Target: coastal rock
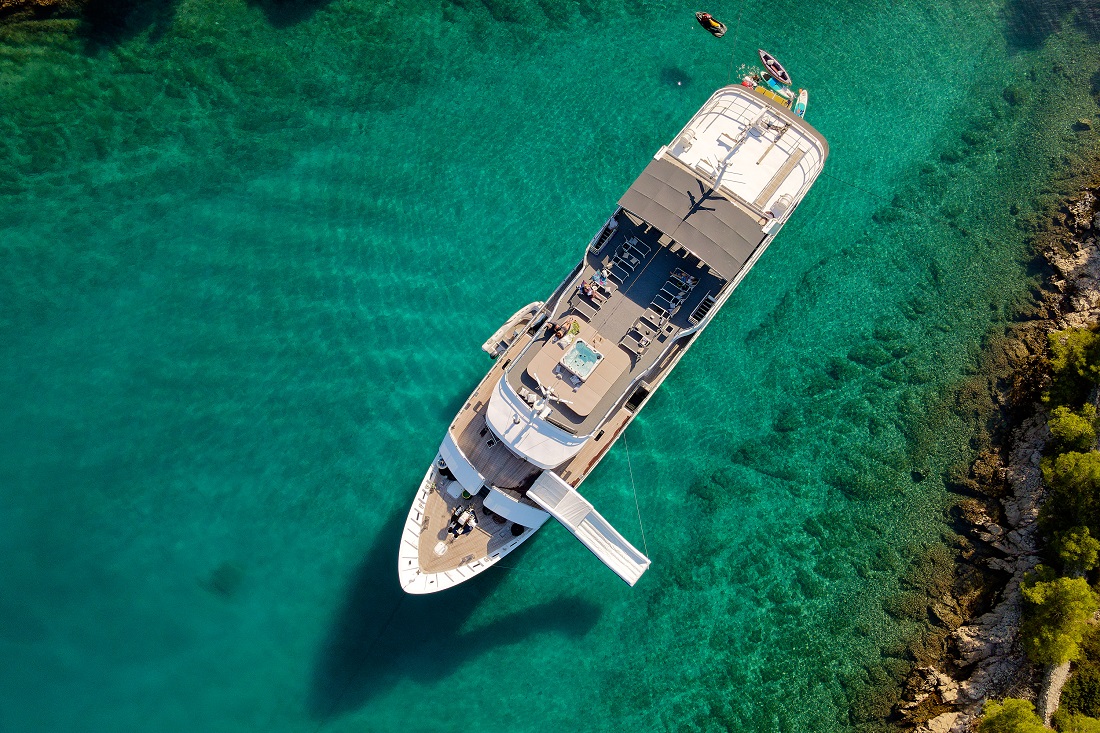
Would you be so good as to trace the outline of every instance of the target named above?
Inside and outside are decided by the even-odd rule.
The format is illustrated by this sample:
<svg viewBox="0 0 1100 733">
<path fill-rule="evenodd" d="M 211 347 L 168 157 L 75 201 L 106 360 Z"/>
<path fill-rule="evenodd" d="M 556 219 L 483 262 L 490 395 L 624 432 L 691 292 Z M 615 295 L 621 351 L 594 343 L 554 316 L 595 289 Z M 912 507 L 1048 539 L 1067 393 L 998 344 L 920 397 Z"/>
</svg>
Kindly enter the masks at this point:
<svg viewBox="0 0 1100 733">
<path fill-rule="evenodd" d="M 1084 191 L 1077 199 L 1070 202 L 1067 207 L 1073 218 L 1074 222 L 1078 228 L 1088 228 L 1092 219 L 1096 207 L 1097 197 L 1092 191 Z"/>
<path fill-rule="evenodd" d="M 993 570 L 1010 573 L 1014 573 L 1016 568 L 1016 563 L 1014 559 L 1008 558 L 990 558 L 987 562 L 987 567 Z"/>
<path fill-rule="evenodd" d="M 951 733 L 957 729 L 955 727 L 961 717 L 961 713 L 955 712 L 948 712 L 937 716 L 928 721 L 925 727 L 917 730 L 927 731 L 929 733 Z"/>
<path fill-rule="evenodd" d="M 1039 670 L 1028 662 L 1017 639 L 1023 604 L 1020 585 L 1025 575 L 1039 564 L 1038 514 L 1047 494 L 1039 468 L 1049 433 L 1047 408 L 1037 401 L 1046 375 L 1045 358 L 1047 334 L 1067 328 L 1093 326 L 1100 318 L 1100 248 L 1096 232 L 1100 232 L 1100 196 L 1089 189 L 1063 205 L 1052 230 L 1041 230 L 1034 245 L 1052 270 L 1038 296 L 1039 302 L 1013 330 L 1014 346 L 1003 350 L 1016 370 L 991 390 L 1019 390 L 1026 400 L 993 394 L 992 404 L 1010 406 L 1028 416 L 1020 421 L 998 449 L 984 451 L 975 458 L 966 477 L 957 481 L 967 497 L 956 507 L 966 535 L 985 544 L 977 547 L 963 540 L 962 562 L 1007 576 L 997 593 L 992 609 L 974 618 L 965 618 L 967 607 L 989 609 L 989 605 L 965 606 L 956 598 L 944 599 L 928 606 L 935 623 L 956 628 L 948 637 L 946 657 L 939 664 L 947 674 L 930 667 L 915 668 L 908 679 L 903 703 L 897 706 L 899 726 L 927 733 L 968 732 L 987 700 L 1010 696 L 1036 701 L 1039 688 Z M 1053 712 L 1053 691 L 1038 700 L 1046 718 Z M 1064 682 L 1056 673 L 1051 679 Z"/>
<path fill-rule="evenodd" d="M 1048 666 L 1045 673 L 1036 706 L 1036 711 L 1043 721 L 1045 725 L 1050 726 L 1052 718 L 1059 705 L 1062 689 L 1068 679 L 1071 665 L 1069 660 L 1061 664 Z"/>
<path fill-rule="evenodd" d="M 1024 575 L 1038 563 L 1036 521 L 1043 491 L 1040 474 L 1034 455 L 1039 454 L 1048 434 L 1045 411 L 1041 411 L 1024 422 L 1013 434 L 1013 445 L 1006 467 L 1006 476 L 1011 494 L 1002 501 L 1005 512 L 1005 520 L 1010 529 L 993 545 L 1007 554 L 1009 558 L 991 558 L 986 565 L 1012 574 L 1001 594 L 1001 599 L 994 609 L 956 630 L 951 637 L 960 667 L 972 667 L 971 675 L 959 682 L 951 701 L 963 708 L 963 712 L 976 714 L 986 699 L 999 696 L 1028 674 L 1028 663 L 1017 643 L 1018 627 L 1022 611 L 1022 598 L 1019 588 Z"/>
<path fill-rule="evenodd" d="M 936 600 L 929 607 L 931 614 L 944 626 L 948 628 L 957 628 L 963 619 L 959 611 L 957 604 L 950 602 Z M 947 601 L 953 601 L 950 597 Z"/>
<path fill-rule="evenodd" d="M 1010 531 L 1004 539 L 993 543 L 994 547 L 1009 555 L 1015 556 L 1033 554 L 1035 551 L 1035 542 L 1034 533 L 1030 531 L 1030 523 L 1020 528 Z"/>
</svg>

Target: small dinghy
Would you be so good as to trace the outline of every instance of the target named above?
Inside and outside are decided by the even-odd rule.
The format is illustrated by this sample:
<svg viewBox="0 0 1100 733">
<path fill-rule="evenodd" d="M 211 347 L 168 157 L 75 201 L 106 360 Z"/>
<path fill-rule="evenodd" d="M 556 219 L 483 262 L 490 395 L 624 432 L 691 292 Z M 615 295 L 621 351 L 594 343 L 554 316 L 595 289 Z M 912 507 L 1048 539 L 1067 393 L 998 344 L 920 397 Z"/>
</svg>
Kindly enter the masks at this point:
<svg viewBox="0 0 1100 733">
<path fill-rule="evenodd" d="M 727 29 L 726 25 L 713 18 L 709 13 L 701 12 L 696 12 L 695 16 L 700 25 L 711 33 L 716 37 L 721 38 L 725 33 Z"/>
<path fill-rule="evenodd" d="M 529 325 L 533 325 L 532 320 L 542 307 L 544 302 L 533 302 L 519 310 L 494 333 L 482 346 L 483 351 L 489 354 L 491 359 L 496 359 L 500 354 L 504 353 L 515 340 Z M 545 320 L 546 316 L 544 314 L 540 320 Z"/>
<path fill-rule="evenodd" d="M 793 107 L 794 112 L 799 118 L 804 118 L 808 100 L 808 91 L 805 89 L 800 89 L 798 95 L 797 99 Z"/>
<path fill-rule="evenodd" d="M 788 73 L 775 57 L 762 49 L 758 49 L 759 56 L 767 72 L 776 80 L 784 85 L 789 85 L 792 83 L 791 78 Z"/>
</svg>

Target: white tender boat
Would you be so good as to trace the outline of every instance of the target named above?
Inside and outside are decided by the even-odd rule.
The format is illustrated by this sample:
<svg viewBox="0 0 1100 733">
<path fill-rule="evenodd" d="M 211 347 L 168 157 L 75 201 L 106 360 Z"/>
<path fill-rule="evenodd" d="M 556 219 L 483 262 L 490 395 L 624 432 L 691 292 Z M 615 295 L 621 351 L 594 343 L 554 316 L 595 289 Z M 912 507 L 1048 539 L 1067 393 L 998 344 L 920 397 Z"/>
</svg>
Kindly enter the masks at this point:
<svg viewBox="0 0 1100 733">
<path fill-rule="evenodd" d="M 506 351 L 513 341 L 527 328 L 531 326 L 536 327 L 541 324 L 533 319 L 539 316 L 544 302 L 536 301 L 525 306 L 518 311 L 507 321 L 483 344 L 482 349 L 494 359 Z"/>
<path fill-rule="evenodd" d="M 651 563 L 594 509 L 577 490 L 767 248 L 819 175 L 828 154 L 826 139 L 788 108 L 742 85 L 716 91 L 669 145 L 662 147 L 618 202 L 617 210 L 592 240 L 581 259 L 546 301 L 518 312 L 485 346 L 497 360 L 455 417 L 417 491 L 403 529 L 398 561 L 399 584 L 410 594 L 445 590 L 486 570 L 526 541 L 552 516 L 628 584 L 635 584 Z"/>
</svg>

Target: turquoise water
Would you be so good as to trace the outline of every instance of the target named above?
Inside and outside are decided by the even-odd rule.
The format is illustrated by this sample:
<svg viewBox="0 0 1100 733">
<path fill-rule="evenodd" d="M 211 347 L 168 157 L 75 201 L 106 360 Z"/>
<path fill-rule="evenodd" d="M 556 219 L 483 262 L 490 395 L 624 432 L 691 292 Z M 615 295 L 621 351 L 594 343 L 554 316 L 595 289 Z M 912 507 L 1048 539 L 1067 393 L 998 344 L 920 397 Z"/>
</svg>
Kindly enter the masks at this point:
<svg viewBox="0 0 1100 733">
<path fill-rule="evenodd" d="M 1100 113 L 1100 24 L 1090 3 L 792 2 L 708 7 L 731 28 L 720 42 L 698 28 L 688 7 L 660 2 L 490 0 L 434 3 L 180 1 L 96 14 L 94 28 L 65 21 L 0 29 L 0 498 L 1 595 L 0 729 L 18 731 L 543 731 L 547 730 L 832 731 L 871 726 L 886 713 L 879 695 L 906 668 L 906 647 L 920 627 L 885 613 L 911 563 L 945 534 L 943 471 L 969 454 L 973 419 L 951 398 L 988 336 L 1013 317 L 1034 282 L 1021 223 L 1058 194 L 1097 136 L 1072 124 Z M 649 157 L 760 46 L 776 54 L 810 92 L 808 119 L 831 141 L 827 172 L 723 311 L 584 488 L 601 512 L 653 558 L 653 568 L 629 590 L 562 529 L 550 525 L 498 570 L 440 596 L 404 599 L 395 585 L 397 528 L 451 417 L 490 364 L 478 347 L 516 308 L 551 291 Z"/>
</svg>

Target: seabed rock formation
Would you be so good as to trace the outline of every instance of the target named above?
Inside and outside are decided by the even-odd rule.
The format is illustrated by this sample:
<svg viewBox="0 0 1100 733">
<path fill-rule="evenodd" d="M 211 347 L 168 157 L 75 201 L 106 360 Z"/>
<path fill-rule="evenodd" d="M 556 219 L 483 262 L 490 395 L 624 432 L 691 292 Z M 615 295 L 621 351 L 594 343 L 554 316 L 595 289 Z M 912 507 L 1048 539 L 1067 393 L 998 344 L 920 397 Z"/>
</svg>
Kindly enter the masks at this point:
<svg viewBox="0 0 1100 733">
<path fill-rule="evenodd" d="M 20 16 L 39 17 L 57 15 L 75 15 L 80 13 L 88 0 L 0 0 L 0 18 L 11 16 Z"/>
<path fill-rule="evenodd" d="M 953 488 L 965 497 L 956 508 L 961 561 L 952 595 L 940 603 L 963 614 L 935 613 L 935 621 L 949 632 L 941 657 L 914 669 L 892 717 L 901 728 L 922 733 L 968 732 L 986 700 L 1009 696 L 1043 702 L 1047 697 L 1040 688 L 1056 677 L 1028 662 L 1017 639 L 1023 601 L 1019 587 L 1024 575 L 1039 563 L 1040 536 L 1036 520 L 1045 495 L 1039 464 L 1049 434 L 1046 409 L 1038 399 L 1046 372 L 1047 335 L 1053 331 L 1096 325 L 1100 317 L 1100 185 L 1094 184 L 1059 210 L 1054 227 L 1035 236 L 1036 253 L 1049 269 L 1033 311 L 1012 327 L 1009 337 L 994 348 L 1012 366 L 1007 378 L 989 380 L 993 403 L 1006 414 L 1012 427 L 995 448 L 981 453 Z M 997 593 L 994 606 L 973 618 L 964 618 L 966 609 L 982 605 L 967 602 L 960 578 L 977 569 Z"/>
</svg>

